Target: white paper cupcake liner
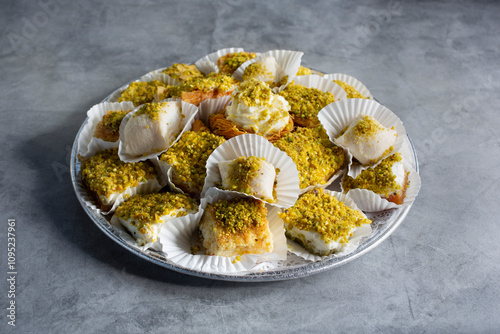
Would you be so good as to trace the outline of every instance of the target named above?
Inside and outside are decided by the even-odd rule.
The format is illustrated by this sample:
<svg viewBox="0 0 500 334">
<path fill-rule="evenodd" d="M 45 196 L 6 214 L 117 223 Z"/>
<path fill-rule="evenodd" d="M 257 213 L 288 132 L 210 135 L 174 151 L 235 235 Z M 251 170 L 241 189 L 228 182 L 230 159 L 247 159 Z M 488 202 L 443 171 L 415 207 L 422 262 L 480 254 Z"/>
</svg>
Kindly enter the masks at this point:
<svg viewBox="0 0 500 334">
<path fill-rule="evenodd" d="M 318 118 L 325 129 L 331 141 L 336 143 L 336 139 L 344 129 L 348 127 L 359 115 L 365 115 L 373 117 L 385 127 L 390 128 L 394 127 L 398 137 L 394 145 L 392 150 L 383 155 L 379 160 L 380 161 L 386 157 L 399 151 L 406 137 L 406 131 L 400 119 L 390 110 L 374 100 L 362 99 L 346 99 L 329 104 L 318 113 Z M 350 167 L 347 175 L 353 176 Z M 362 168 L 373 167 L 371 166 L 366 166 Z"/>
<path fill-rule="evenodd" d="M 346 74 L 338 73 L 334 73 L 332 74 L 328 74 L 324 76 L 327 79 L 332 81 L 334 80 L 338 80 L 347 84 L 351 86 L 358 91 L 361 95 L 370 99 L 373 99 L 373 96 L 368 89 L 362 82 L 355 78 Z"/>
<path fill-rule="evenodd" d="M 132 82 L 148 82 L 156 80 L 168 85 L 178 85 L 179 83 L 178 81 L 163 73 L 159 72 L 156 70 L 146 74 L 138 79 Z M 108 102 L 117 102 L 122 93 L 126 90 L 130 83 L 119 88 L 112 93 L 107 99 Z"/>
<path fill-rule="evenodd" d="M 336 101 L 347 99 L 347 95 L 345 91 L 342 87 L 330 80 L 318 75 L 311 74 L 311 75 L 298 76 L 293 79 L 294 83 L 301 85 L 308 88 L 314 88 L 324 92 L 331 92 L 333 95 Z M 284 89 L 284 85 L 283 87 L 280 89 Z"/>
<path fill-rule="evenodd" d="M 231 47 L 233 48 L 227 48 L 218 50 L 203 57 L 196 61 L 195 65 L 202 73 L 206 75 L 213 72 L 218 73 L 219 69 L 217 63 L 219 58 L 227 54 L 232 53 L 242 52 L 246 51 L 242 48 L 237 48 Z"/>
<path fill-rule="evenodd" d="M 131 101 L 117 103 L 105 102 L 95 105 L 87 111 L 87 116 L 88 118 L 86 123 L 80 134 L 78 141 L 78 155 L 85 159 L 87 159 L 99 152 L 111 148 L 118 148 L 118 141 L 112 142 L 105 141 L 99 138 L 94 137 L 94 133 L 97 125 L 102 119 L 105 114 L 110 111 L 132 111 L 135 107 Z"/>
<path fill-rule="evenodd" d="M 354 251 L 361 243 L 364 239 L 370 236 L 372 229 L 369 224 L 365 224 L 353 231 L 353 236 L 350 238 L 348 243 L 343 247 L 342 251 L 326 256 L 319 256 L 311 253 L 297 243 L 291 240 L 287 239 L 288 247 L 288 251 L 306 260 L 313 261 L 320 261 L 327 260 L 334 257 L 342 257 Z M 349 207 L 356 210 L 360 211 L 355 202 L 347 196 L 339 192 L 332 191 L 325 189 L 324 192 L 335 197 Z M 283 220 L 276 214 L 279 212 L 273 212 L 282 223 L 284 224 Z"/>
<path fill-rule="evenodd" d="M 164 225 L 160 233 L 160 241 L 162 245 L 162 250 L 170 261 L 181 267 L 192 270 L 210 273 L 237 274 L 242 275 L 251 271 L 260 263 L 267 262 L 270 267 L 275 267 L 278 261 L 286 259 L 286 239 L 284 235 L 283 222 L 275 219 L 269 221 L 270 230 L 273 235 L 274 249 L 273 253 L 257 254 L 247 254 L 239 256 L 239 261 L 236 256 L 230 257 L 215 256 L 203 255 L 203 250 L 193 255 L 193 246 L 199 244 L 198 230 L 198 226 L 204 210 L 207 204 L 211 204 L 221 200 L 228 200 L 238 197 L 233 194 L 227 194 L 220 192 L 215 189 L 210 189 L 202 200 L 198 214 L 184 217 L 187 219 L 174 221 Z M 274 207 L 270 207 L 268 213 L 268 217 L 275 216 L 274 210 L 279 210 Z"/>
<path fill-rule="evenodd" d="M 288 78 L 287 83 L 291 82 L 295 77 L 300 66 L 303 52 L 294 51 L 286 50 L 273 50 L 261 54 L 260 56 L 250 60 L 244 63 L 233 73 L 233 77 L 239 81 L 243 81 L 243 75 L 246 68 L 251 64 L 265 57 L 270 56 L 274 58 L 281 69 Z"/>
<path fill-rule="evenodd" d="M 268 140 L 261 136 L 253 134 L 245 134 L 231 138 L 216 148 L 207 161 L 207 175 L 202 193 L 202 197 L 212 187 L 221 184 L 222 180 L 218 164 L 219 162 L 237 159 L 242 156 L 250 156 L 263 157 L 269 163 L 280 170 L 277 176 L 276 195 L 276 201 L 270 205 L 286 208 L 292 206 L 298 198 L 299 192 L 299 175 L 295 164 L 288 155 L 271 144 Z M 237 193 L 233 191 L 220 190 L 227 193 Z M 254 196 L 244 194 L 242 195 L 258 199 Z"/>
<path fill-rule="evenodd" d="M 227 95 L 219 98 L 211 99 L 207 99 L 200 103 L 199 107 L 199 111 L 196 118 L 200 119 L 208 128 L 209 122 L 209 117 L 214 114 L 221 112 L 231 100 L 231 95 Z"/>
<path fill-rule="evenodd" d="M 160 151 L 154 151 L 145 152 L 141 155 L 132 155 L 128 154 L 122 150 L 122 135 L 120 135 L 119 145 L 119 149 L 118 153 L 121 160 L 125 162 L 135 162 L 147 160 L 153 160 L 162 153 L 164 152 L 177 141 L 184 132 L 190 129 L 195 119 L 198 109 L 199 108 L 189 103 L 185 102 L 180 99 L 166 99 L 160 102 L 180 102 L 181 106 L 181 112 L 183 116 L 181 120 L 180 125 L 178 129 L 176 129 L 177 135 L 175 139 L 166 147 Z M 120 133 L 123 133 L 128 121 L 129 121 L 140 108 L 140 106 L 125 116 L 120 126 Z"/>
</svg>

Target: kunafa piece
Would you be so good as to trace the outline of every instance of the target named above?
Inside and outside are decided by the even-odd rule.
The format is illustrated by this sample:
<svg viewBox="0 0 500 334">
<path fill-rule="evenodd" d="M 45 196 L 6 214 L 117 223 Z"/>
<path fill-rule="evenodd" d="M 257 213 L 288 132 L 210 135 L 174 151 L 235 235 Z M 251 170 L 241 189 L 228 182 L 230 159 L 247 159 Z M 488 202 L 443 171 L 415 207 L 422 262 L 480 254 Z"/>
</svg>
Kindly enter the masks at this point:
<svg viewBox="0 0 500 334">
<path fill-rule="evenodd" d="M 175 63 L 171 66 L 161 71 L 168 75 L 172 78 L 180 82 L 184 82 L 192 79 L 199 78 L 205 76 L 197 69 L 195 65 L 179 63 Z"/>
<path fill-rule="evenodd" d="M 275 201 L 273 192 L 276 180 L 276 171 L 274 167 L 263 158 L 252 156 L 246 157 L 244 156 L 230 161 L 223 161 L 218 164 L 222 180 L 222 189 L 227 190 L 241 192 L 264 200 L 273 202 Z"/>
<path fill-rule="evenodd" d="M 337 146 L 330 141 L 325 131 L 322 127 L 312 128 L 303 128 L 299 127 L 294 132 L 287 134 L 273 144 L 289 155 L 296 165 L 299 172 L 300 188 L 303 189 L 311 186 L 322 185 L 326 184 L 331 177 L 340 170 L 344 163 L 344 153 L 343 149 Z"/>
<path fill-rule="evenodd" d="M 118 111 L 108 111 L 103 117 L 101 121 L 97 124 L 94 132 L 94 136 L 105 141 L 112 142 L 116 142 L 119 138 L 119 130 L 121 122 L 126 115 L 130 112 L 126 110 L 120 110 Z"/>
<path fill-rule="evenodd" d="M 397 131 L 393 128 L 386 128 L 372 116 L 364 115 L 359 115 L 349 126 L 342 135 L 335 139 L 336 144 L 345 148 L 349 149 L 350 153 L 363 165 L 368 165 L 376 163 L 381 158 L 388 153 L 393 150 L 398 137 Z"/>
<path fill-rule="evenodd" d="M 308 87 L 295 83 L 291 83 L 283 90 L 278 94 L 284 97 L 291 107 L 290 114 L 292 117 L 295 124 L 304 127 L 317 127 L 320 123 L 317 117 L 320 110 L 327 105 L 335 101 L 334 95 L 330 92 L 322 91 L 316 88 Z"/>
<path fill-rule="evenodd" d="M 214 255 L 227 257 L 248 254 L 260 254 L 272 252 L 274 248 L 272 236 L 267 218 L 267 210 L 263 202 L 253 199 L 238 198 L 231 200 L 221 200 L 212 204 L 208 204 L 204 212 L 199 225 L 203 246 L 207 255 Z"/>
<path fill-rule="evenodd" d="M 212 131 L 217 134 L 222 135 L 227 139 L 246 133 L 254 133 L 265 137 L 271 141 L 276 140 L 293 129 L 293 122 L 289 115 L 290 106 L 284 98 L 278 95 L 273 93 L 270 87 L 262 81 L 253 79 L 242 82 L 232 94 L 230 103 L 223 112 L 212 115 L 209 120 Z"/>
<path fill-rule="evenodd" d="M 320 188 L 308 192 L 302 195 L 292 207 L 284 210 L 279 215 L 284 222 L 287 237 L 298 243 L 311 253 L 321 256 L 325 256 L 342 251 L 349 241 L 356 229 L 372 222 L 361 211 L 353 209 L 349 207 L 332 195 Z"/>
<path fill-rule="evenodd" d="M 211 153 L 226 140 L 222 137 L 211 133 L 207 131 L 185 131 L 177 142 L 159 157 L 160 162 L 164 162 L 172 168 L 172 183 L 183 191 L 197 197 L 199 196 L 203 188 L 206 176 L 206 162 Z"/>
<path fill-rule="evenodd" d="M 126 194 L 132 193 L 142 185 L 149 184 L 151 190 L 158 191 L 160 188 L 154 166 L 149 162 L 126 163 L 120 160 L 116 148 L 100 151 L 89 159 L 82 162 L 81 169 L 82 180 L 91 193 L 98 205 L 103 210 L 109 210 L 118 198 Z"/>
<path fill-rule="evenodd" d="M 270 56 L 266 56 L 259 59 L 254 62 L 246 67 L 243 73 L 243 81 L 253 79 L 264 82 L 272 88 L 281 86 L 287 82 L 288 78 L 285 73 L 281 68 L 274 57 Z"/>
<path fill-rule="evenodd" d="M 142 104 L 147 103 L 153 101 L 160 87 L 164 89 L 168 87 L 168 85 L 158 80 L 153 80 L 151 81 L 145 81 L 143 82 L 139 81 L 135 81 L 130 84 L 122 93 L 118 99 L 118 102 L 127 101 L 131 101 L 136 107 Z"/>
<path fill-rule="evenodd" d="M 398 205 L 403 204 L 408 183 L 408 178 L 409 172 L 404 169 L 402 153 L 396 153 L 384 159 L 374 167 L 368 168 L 361 171 L 361 173 L 354 178 L 347 175 L 343 176 L 342 185 L 343 193 L 347 193 L 352 189 L 366 189 L 372 191 L 385 199 Z"/>
<path fill-rule="evenodd" d="M 140 107 L 130 115 L 126 121 L 120 128 L 120 141 L 119 152 L 120 156 L 125 156 L 133 158 L 140 158 L 154 152 L 160 152 L 167 149 L 180 133 L 182 122 L 181 101 L 169 101 L 158 103 L 147 103 Z"/>
<path fill-rule="evenodd" d="M 183 194 L 164 192 L 166 193 L 140 194 L 134 195 L 118 207 L 113 217 L 133 236 L 139 246 L 143 246 L 150 243 L 154 243 L 158 239 L 158 235 L 163 224 L 172 219 L 195 213 L 198 211 L 198 206 L 194 200 L 187 195 Z"/>
<path fill-rule="evenodd" d="M 256 53 L 243 51 L 241 52 L 228 53 L 218 58 L 217 63 L 218 68 L 220 73 L 231 75 L 235 72 L 237 68 L 245 62 L 249 60 L 253 59 L 257 57 Z"/>
</svg>

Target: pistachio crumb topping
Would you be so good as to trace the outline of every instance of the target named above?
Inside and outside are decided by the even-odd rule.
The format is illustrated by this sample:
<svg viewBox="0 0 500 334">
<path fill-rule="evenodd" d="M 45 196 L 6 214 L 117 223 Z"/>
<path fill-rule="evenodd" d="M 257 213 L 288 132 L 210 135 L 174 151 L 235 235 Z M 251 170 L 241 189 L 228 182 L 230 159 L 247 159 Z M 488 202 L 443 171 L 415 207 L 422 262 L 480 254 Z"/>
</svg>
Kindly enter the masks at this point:
<svg viewBox="0 0 500 334">
<path fill-rule="evenodd" d="M 326 183 L 331 176 L 340 169 L 344 162 L 344 153 L 343 149 L 337 146 L 330 141 L 326 132 L 321 126 L 316 128 L 297 128 L 297 130 L 284 136 L 274 143 L 274 145 L 289 155 L 296 165 L 299 172 L 300 188 L 305 188 L 311 185 L 317 185 Z"/>
<path fill-rule="evenodd" d="M 229 186 L 226 190 L 242 192 L 248 194 L 253 195 L 252 186 L 251 188 L 250 182 L 258 176 L 258 171 L 265 160 L 265 158 L 261 158 L 253 156 L 247 157 L 243 156 L 234 160 L 230 166 L 228 175 L 229 181 Z"/>
<path fill-rule="evenodd" d="M 158 121 L 159 119 L 159 115 L 162 111 L 163 113 L 163 108 L 168 105 L 168 102 L 163 102 L 159 103 L 154 102 L 150 103 L 147 103 L 140 107 L 138 111 L 133 115 L 135 117 L 141 115 L 147 115 L 153 120 Z"/>
<path fill-rule="evenodd" d="M 242 103 L 248 107 L 255 106 L 271 106 L 271 97 L 273 94 L 270 87 L 265 83 L 261 81 L 254 79 L 249 80 L 245 81 L 239 85 L 238 89 L 234 92 L 232 97 L 233 103 Z"/>
<path fill-rule="evenodd" d="M 229 53 L 219 58 L 218 65 L 219 63 L 219 69 L 221 73 L 227 73 L 232 74 L 240 65 L 249 60 L 256 58 L 256 54 L 248 52 L 237 52 L 233 53 Z"/>
<path fill-rule="evenodd" d="M 299 68 L 296 75 L 299 76 L 307 75 L 311 75 L 312 73 L 311 69 L 308 68 L 303 66 L 299 66 Z"/>
<path fill-rule="evenodd" d="M 240 198 L 235 200 L 225 201 L 218 201 L 212 205 L 215 213 L 216 224 L 222 229 L 223 233 L 231 234 L 244 233 L 246 229 L 262 226 L 267 220 L 265 215 L 267 212 L 263 203 L 260 201 L 252 199 L 246 199 Z"/>
<path fill-rule="evenodd" d="M 243 74 L 243 80 L 245 81 L 262 75 L 263 76 L 272 77 L 272 73 L 268 70 L 266 68 L 262 62 L 257 61 L 247 66 Z"/>
<path fill-rule="evenodd" d="M 164 83 L 157 80 L 152 80 L 154 81 L 144 82 L 134 81 L 123 91 L 121 95 L 118 99 L 118 102 L 127 101 L 133 102 L 134 106 L 138 106 L 145 103 L 153 101 L 155 95 L 158 90 L 158 87 L 170 87 Z"/>
<path fill-rule="evenodd" d="M 278 215 L 284 220 L 285 225 L 289 230 L 293 226 L 298 229 L 318 233 L 325 242 L 328 243 L 335 241 L 343 244 L 348 243 L 352 228 L 358 227 L 364 224 L 370 224 L 371 220 L 367 219 L 360 211 L 352 209 L 339 200 L 334 196 L 325 193 L 323 189 L 319 188 L 308 192 L 299 197 L 294 206 L 285 210 Z"/>
<path fill-rule="evenodd" d="M 352 189 L 358 188 L 370 190 L 380 195 L 387 197 L 391 194 L 401 189 L 401 185 L 396 182 L 396 175 L 392 172 L 392 167 L 395 163 L 403 161 L 400 153 L 396 153 L 384 159 L 380 163 L 374 167 L 363 170 L 355 179 L 346 174 L 342 181 L 342 187 L 345 193 Z"/>
<path fill-rule="evenodd" d="M 316 118 L 320 110 L 330 103 L 335 102 L 335 98 L 331 92 L 324 92 L 315 88 L 309 88 L 299 84 L 295 84 L 293 82 L 278 94 L 282 96 L 287 100 L 291 107 L 290 113 L 296 117 L 305 118 Z"/>
<path fill-rule="evenodd" d="M 121 219 L 126 221 L 131 220 L 131 224 L 135 225 L 138 229 L 142 226 L 153 223 L 160 223 L 163 216 L 180 217 L 197 210 L 197 205 L 195 201 L 187 195 L 178 193 L 164 192 L 166 193 L 138 194 L 133 196 L 118 207 L 115 214 Z"/>
<path fill-rule="evenodd" d="M 236 79 L 230 75 L 225 74 L 221 73 L 211 73 L 206 76 L 202 77 L 195 77 L 187 80 L 180 85 L 171 88 L 171 95 L 176 97 L 180 97 L 182 92 L 186 92 L 201 91 L 207 93 L 213 90 L 213 89 L 217 89 L 221 92 L 225 92 L 230 90 L 234 88 L 238 83 Z"/>
<path fill-rule="evenodd" d="M 357 121 L 353 129 L 356 140 L 363 141 L 367 138 L 372 138 L 378 133 L 386 129 L 377 121 L 372 117 L 367 115 L 363 115 L 362 118 Z"/>
<path fill-rule="evenodd" d="M 119 139 L 119 131 L 120 125 L 122 121 L 125 116 L 130 111 L 122 110 L 117 111 L 108 111 L 103 117 L 99 123 L 97 124 L 95 132 L 95 136 L 104 140 L 113 142 Z"/>
<path fill-rule="evenodd" d="M 347 94 L 347 98 L 359 98 L 368 99 L 368 97 L 365 97 L 360 93 L 352 86 L 346 83 L 339 80 L 332 80 L 340 86 L 345 90 Z"/>
<path fill-rule="evenodd" d="M 171 78 L 176 79 L 182 82 L 190 79 L 203 77 L 203 74 L 197 69 L 195 65 L 191 65 L 180 63 L 175 63 L 161 72 L 170 76 Z"/>
<path fill-rule="evenodd" d="M 83 162 L 81 166 L 82 179 L 86 183 L 90 190 L 101 196 L 109 197 L 112 193 L 120 193 L 129 188 L 137 186 L 140 183 L 156 178 L 156 173 L 152 164 L 148 162 L 125 163 L 119 159 L 117 148 L 112 148 L 98 153 L 89 159 Z"/>
<path fill-rule="evenodd" d="M 160 160 L 164 161 L 173 166 L 176 176 L 180 181 L 185 183 L 192 182 L 200 192 L 203 187 L 206 176 L 206 163 L 208 158 L 213 151 L 226 140 L 222 137 L 206 131 L 197 132 L 191 131 L 186 131 L 176 143 L 160 156 Z"/>
</svg>

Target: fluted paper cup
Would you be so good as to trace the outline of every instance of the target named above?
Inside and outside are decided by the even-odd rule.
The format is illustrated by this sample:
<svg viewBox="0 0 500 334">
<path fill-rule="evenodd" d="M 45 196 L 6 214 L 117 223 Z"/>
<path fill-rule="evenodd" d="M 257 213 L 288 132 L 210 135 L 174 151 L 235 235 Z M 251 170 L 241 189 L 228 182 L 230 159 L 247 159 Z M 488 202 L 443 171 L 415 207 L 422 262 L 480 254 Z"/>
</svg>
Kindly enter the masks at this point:
<svg viewBox="0 0 500 334">
<path fill-rule="evenodd" d="M 369 99 L 373 99 L 373 96 L 368 89 L 362 82 L 355 78 L 346 74 L 338 73 L 332 73 L 334 74 L 329 74 L 325 75 L 325 78 L 332 81 L 337 80 L 342 82 L 352 87 L 364 97 L 368 98 Z"/>
</svg>

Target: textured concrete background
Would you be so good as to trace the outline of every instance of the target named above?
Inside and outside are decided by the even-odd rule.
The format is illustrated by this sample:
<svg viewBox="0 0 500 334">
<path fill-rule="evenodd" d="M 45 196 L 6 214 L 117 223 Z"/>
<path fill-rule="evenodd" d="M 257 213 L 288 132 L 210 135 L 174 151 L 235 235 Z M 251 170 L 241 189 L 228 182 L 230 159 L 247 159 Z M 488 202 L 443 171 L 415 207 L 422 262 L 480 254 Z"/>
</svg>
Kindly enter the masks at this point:
<svg viewBox="0 0 500 334">
<path fill-rule="evenodd" d="M 500 2 L 428 1 L 419 3 L 406 1 L 175 1 L 24 1 L 3 1 L 0 13 L 0 108 L 1 112 L 0 205 L 0 333 L 201 333 L 294 332 L 383 333 L 491 333 L 500 331 L 500 233 L 498 201 L 499 196 L 500 54 Z M 357 77 L 369 87 L 374 96 L 402 119 L 419 155 L 423 187 L 411 211 L 399 228 L 376 249 L 338 269 L 296 280 L 255 284 L 212 281 L 179 274 L 145 262 L 112 242 L 86 216 L 74 194 L 69 175 L 69 150 L 88 109 L 121 85 L 149 71 L 176 62 L 192 62 L 217 49 L 236 46 L 255 51 L 288 49 L 304 51 L 303 64 L 327 72 L 343 72 Z M 8 325 L 7 238 L 8 218 L 16 221 L 16 327 Z"/>
</svg>

